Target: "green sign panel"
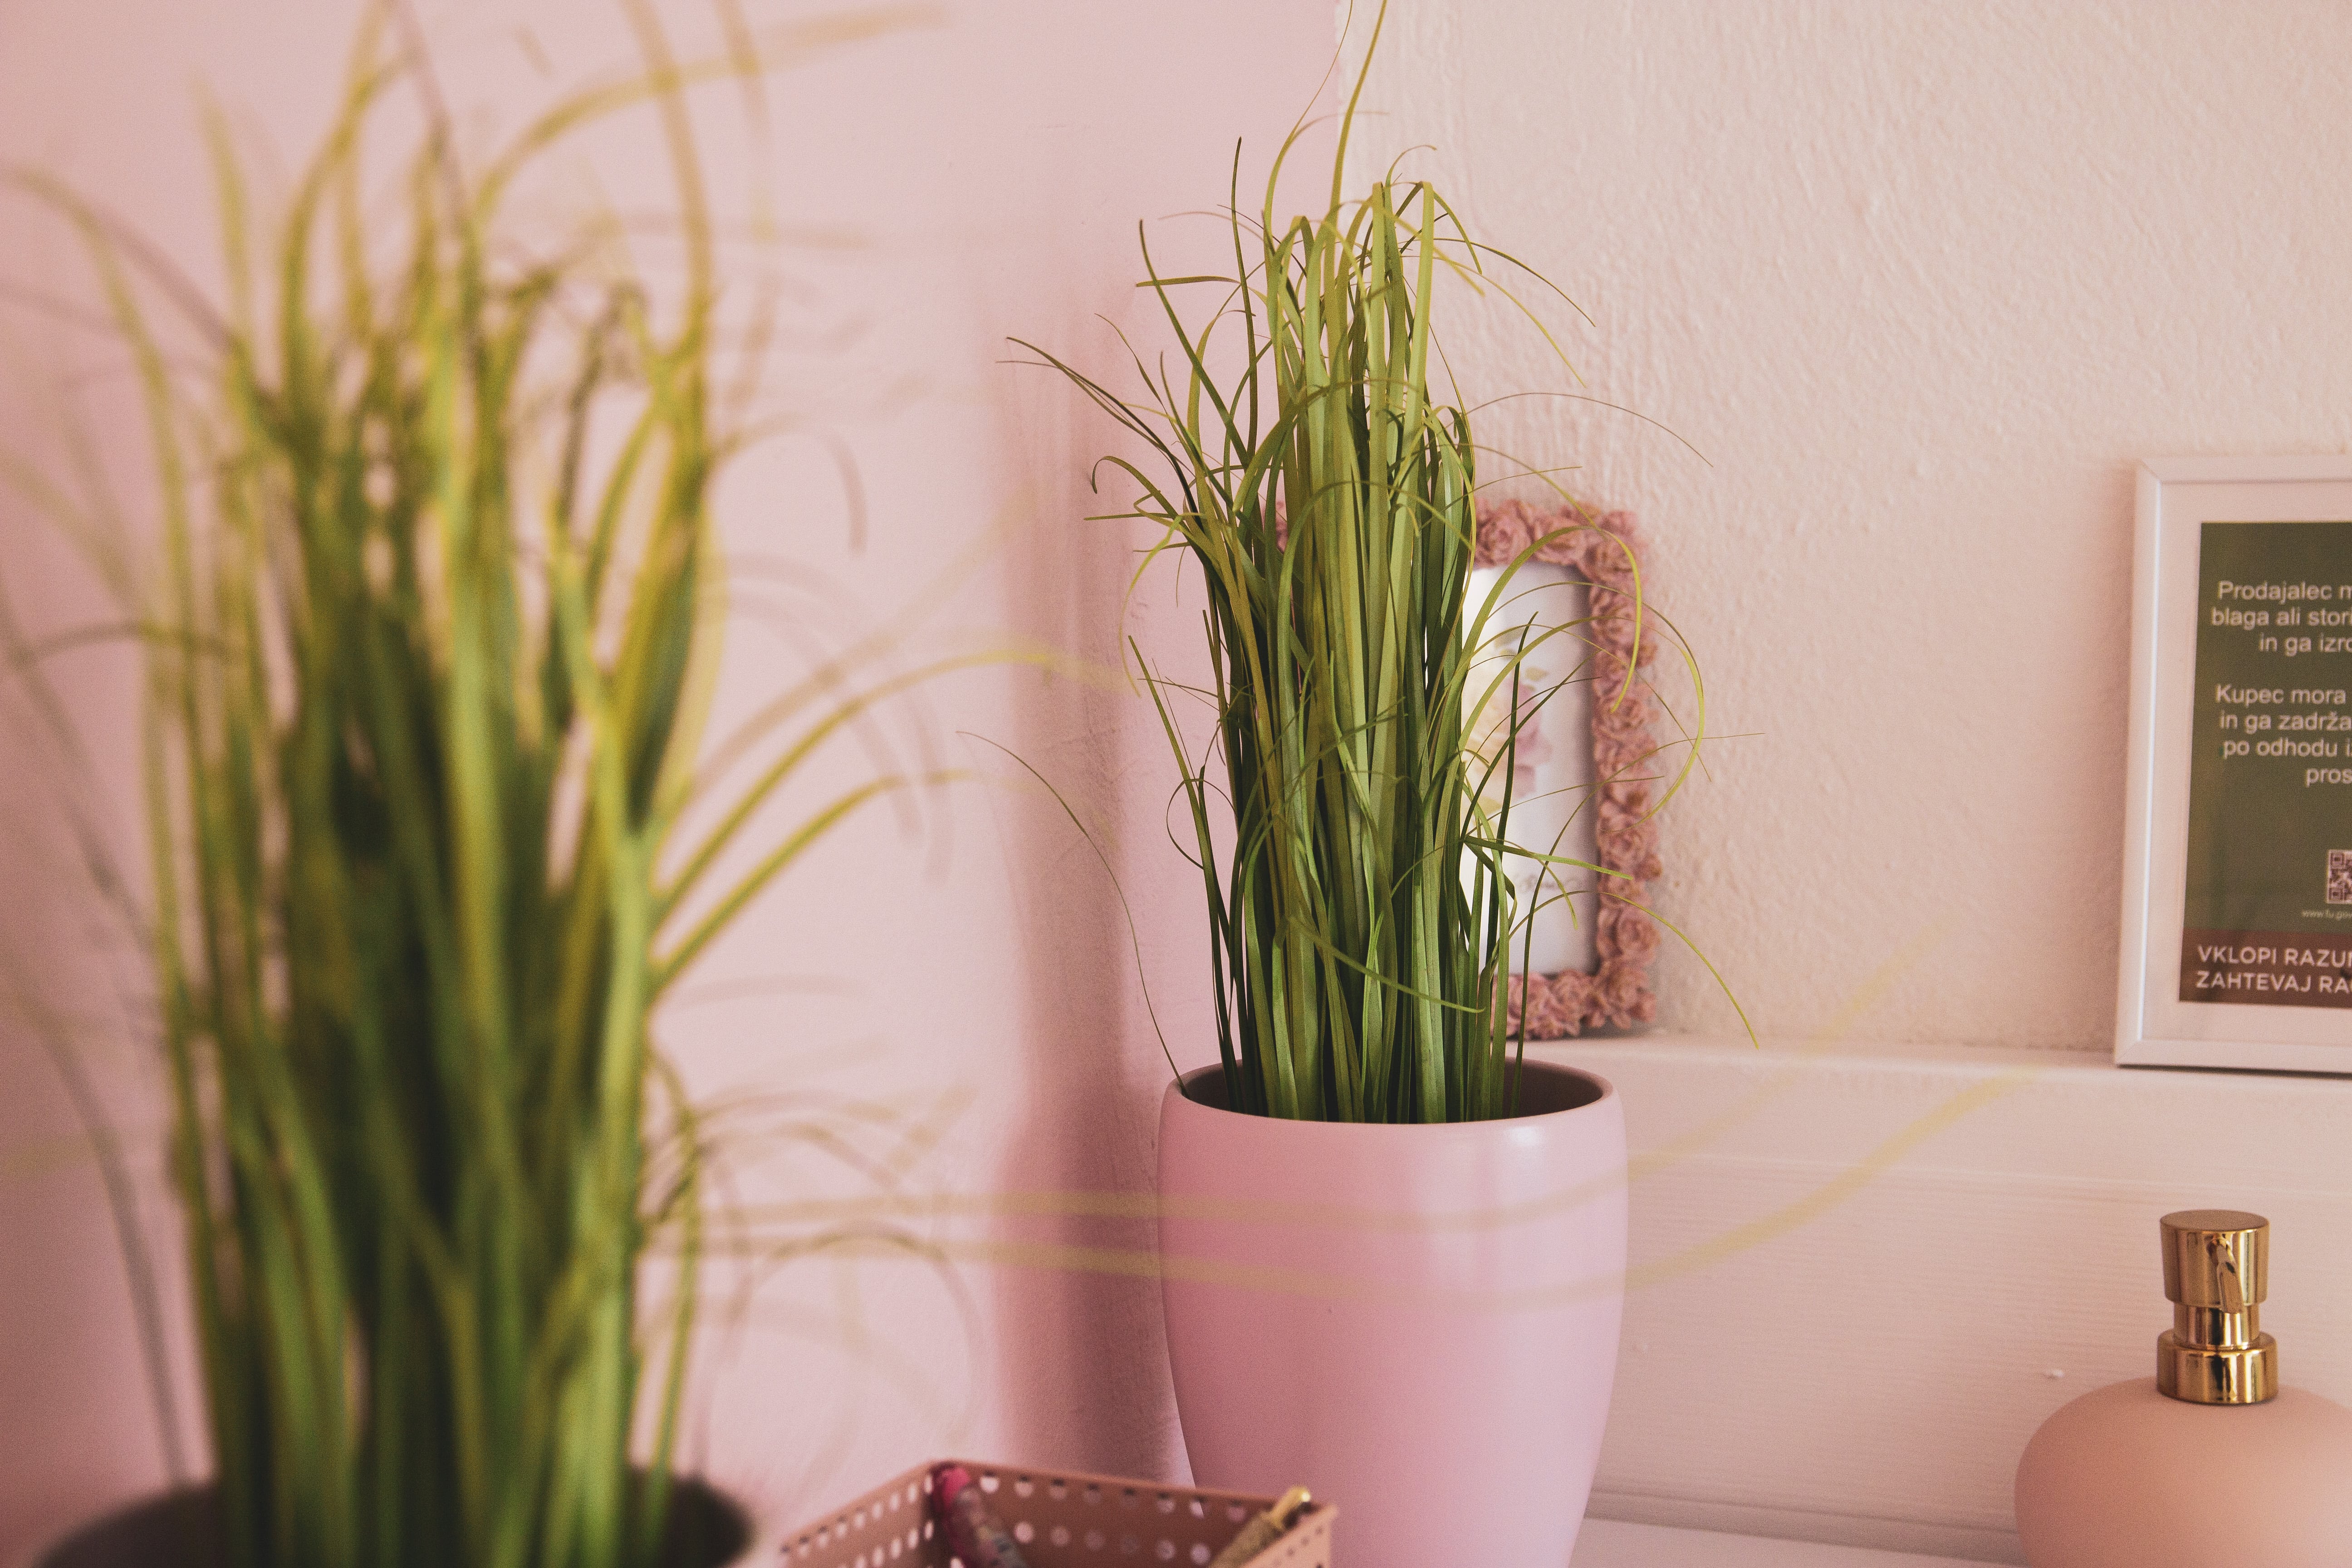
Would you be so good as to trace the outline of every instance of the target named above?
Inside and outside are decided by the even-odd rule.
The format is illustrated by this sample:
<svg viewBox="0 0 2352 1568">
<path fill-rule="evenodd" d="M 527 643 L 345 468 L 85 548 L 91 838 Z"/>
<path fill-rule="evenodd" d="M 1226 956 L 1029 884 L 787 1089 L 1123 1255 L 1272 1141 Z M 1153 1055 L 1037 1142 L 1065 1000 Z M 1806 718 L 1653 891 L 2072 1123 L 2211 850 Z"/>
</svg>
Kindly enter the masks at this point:
<svg viewBox="0 0 2352 1568">
<path fill-rule="evenodd" d="M 2179 998 L 2185 1002 L 2352 1007 L 2352 521 L 2207 522 L 2201 526 L 2185 910 Z"/>
</svg>

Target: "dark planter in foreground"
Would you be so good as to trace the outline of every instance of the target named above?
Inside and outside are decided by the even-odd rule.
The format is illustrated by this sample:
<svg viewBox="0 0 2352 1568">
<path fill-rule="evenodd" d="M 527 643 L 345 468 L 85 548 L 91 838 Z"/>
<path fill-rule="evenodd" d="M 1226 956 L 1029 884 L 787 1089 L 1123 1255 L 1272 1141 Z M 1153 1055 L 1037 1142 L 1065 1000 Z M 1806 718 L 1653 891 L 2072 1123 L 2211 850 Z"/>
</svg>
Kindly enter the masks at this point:
<svg viewBox="0 0 2352 1568">
<path fill-rule="evenodd" d="M 27 1568 L 223 1568 L 214 1490 L 205 1488 L 172 1492 L 135 1503 L 82 1526 L 24 1560 Z M 751 1531 L 749 1516 L 733 1500 L 698 1479 L 680 1477 L 674 1483 L 661 1568 L 719 1568 L 742 1559 L 751 1545 Z"/>
</svg>

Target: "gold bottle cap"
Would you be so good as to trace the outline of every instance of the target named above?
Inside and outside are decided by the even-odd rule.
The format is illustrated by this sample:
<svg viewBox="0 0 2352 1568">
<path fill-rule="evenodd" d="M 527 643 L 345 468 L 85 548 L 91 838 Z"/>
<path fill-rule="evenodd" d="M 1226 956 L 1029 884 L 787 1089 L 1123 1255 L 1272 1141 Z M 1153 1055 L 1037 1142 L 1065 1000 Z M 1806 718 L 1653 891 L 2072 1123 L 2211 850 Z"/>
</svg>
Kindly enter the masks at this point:
<svg viewBox="0 0 2352 1568">
<path fill-rule="evenodd" d="M 2259 1305 L 2267 1296 L 2268 1222 L 2262 1216 L 2236 1210 L 2193 1210 L 2167 1215 L 2160 1223 L 2165 1293 L 2175 1304 L 2175 1327 L 2159 1337 L 2157 1380 L 2160 1393 L 2187 1403 L 2248 1405 L 2274 1398 L 2278 1389 L 2276 1344 L 2272 1335 L 2259 1331 Z"/>
<path fill-rule="evenodd" d="M 2240 1312 L 2266 1300 L 2269 1227 L 2266 1218 L 2241 1210 L 2192 1210 L 2166 1215 L 2160 1222 L 2166 1297 L 2176 1303 Z"/>
</svg>

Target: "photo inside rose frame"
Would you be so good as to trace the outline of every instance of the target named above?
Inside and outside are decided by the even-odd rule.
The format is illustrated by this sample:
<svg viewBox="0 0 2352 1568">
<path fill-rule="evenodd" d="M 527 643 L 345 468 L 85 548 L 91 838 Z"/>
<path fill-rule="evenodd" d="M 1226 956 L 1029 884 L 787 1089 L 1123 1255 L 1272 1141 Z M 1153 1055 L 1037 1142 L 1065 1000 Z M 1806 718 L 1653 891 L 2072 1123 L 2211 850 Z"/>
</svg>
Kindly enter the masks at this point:
<svg viewBox="0 0 2352 1568">
<path fill-rule="evenodd" d="M 1504 567 L 1479 567 L 1470 577 L 1469 602 L 1490 609 L 1494 658 L 1474 674 L 1474 685 L 1482 692 L 1511 652 L 1528 647 L 1518 668 L 1516 775 L 1511 782 L 1512 837 L 1538 852 L 1581 864 L 1550 865 L 1522 861 L 1512 871 L 1532 931 L 1514 943 L 1513 968 L 1540 974 L 1594 968 L 1597 908 L 1593 889 L 1598 806 L 1593 795 L 1592 647 L 1584 634 L 1591 595 L 1586 582 L 1567 566 L 1537 562 L 1521 567 L 1503 587 Z M 1487 704 L 1470 738 L 1473 751 L 1484 760 L 1498 747 L 1507 730 L 1508 691 Z M 1486 790 L 1490 805 L 1499 805 L 1502 780 L 1496 775 Z"/>
</svg>

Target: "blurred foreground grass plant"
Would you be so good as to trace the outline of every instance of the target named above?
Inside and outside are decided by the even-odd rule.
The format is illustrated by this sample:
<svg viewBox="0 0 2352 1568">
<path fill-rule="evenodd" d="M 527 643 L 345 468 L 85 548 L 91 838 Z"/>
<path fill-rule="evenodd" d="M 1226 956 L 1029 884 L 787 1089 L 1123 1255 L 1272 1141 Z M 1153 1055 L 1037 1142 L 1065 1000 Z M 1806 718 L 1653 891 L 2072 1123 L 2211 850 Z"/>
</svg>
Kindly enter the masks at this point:
<svg viewBox="0 0 2352 1568">
<path fill-rule="evenodd" d="M 1255 220 L 1231 200 L 1232 274 L 1161 276 L 1144 244 L 1147 280 L 1180 350 L 1176 369 L 1134 356 L 1143 395 L 1126 398 L 1045 350 L 1022 344 L 1063 374 L 1160 461 L 1157 477 L 1117 455 L 1103 459 L 1139 488 L 1135 516 L 1163 531 L 1146 559 L 1181 551 L 1206 584 L 1210 689 L 1187 686 L 1133 657 L 1181 768 L 1193 855 L 1204 879 L 1220 1048 L 1233 1109 L 1273 1117 L 1377 1122 L 1473 1121 L 1516 1114 L 1518 1059 L 1506 1027 L 1502 991 L 1537 906 L 1567 899 L 1569 872 L 1594 878 L 1605 900 L 1613 870 L 1511 838 L 1520 736 L 1561 689 L 1591 676 L 1591 659 L 1551 647 L 1552 679 L 1533 673 L 1549 643 L 1590 640 L 1584 625 L 1521 621 L 1514 579 L 1557 534 L 1537 539 L 1475 598 L 1479 454 L 1467 406 L 1447 391 L 1433 321 L 1444 283 L 1499 294 L 1558 351 L 1538 316 L 1513 296 L 1495 268 L 1551 285 L 1478 239 L 1432 183 L 1379 179 L 1360 199 L 1345 195 L 1348 141 L 1387 12 L 1384 0 L 1339 125 L 1326 210 L 1278 220 L 1276 187 L 1304 124 L 1284 144 Z M 1600 704 L 1623 700 L 1651 626 L 1630 551 L 1626 603 L 1609 608 L 1632 626 L 1624 689 L 1593 694 Z M 1226 290 L 1205 320 L 1187 320 L 1176 291 L 1201 284 Z M 1213 719 L 1213 741 L 1196 754 L 1182 704 L 1198 698 Z M 1516 886 L 1513 862 L 1542 868 L 1531 897 Z M 1211 814 L 1213 797 L 1230 813 L 1230 837 Z"/>
<path fill-rule="evenodd" d="M 420 58 L 387 49 L 387 11 L 368 13 L 336 122 L 265 237 L 227 133 L 212 128 L 231 301 L 216 312 L 136 233 L 47 176 L 12 176 L 79 230 L 138 377 L 162 505 L 155 545 L 104 530 L 63 490 L 10 473 L 89 551 L 144 650 L 143 760 L 154 974 L 173 1100 L 172 1152 L 227 1548 L 240 1568 L 622 1568 L 659 1555 L 681 1411 L 701 1239 L 703 1142 L 696 1113 L 649 1035 L 650 1009 L 715 935 L 819 837 L 866 803 L 929 775 L 883 769 L 776 822 L 763 814 L 831 737 L 946 663 L 884 673 L 833 660 L 705 753 L 701 741 L 724 616 L 709 506 L 717 476 L 750 437 L 715 410 L 712 232 L 685 99 L 695 81 L 757 74 L 910 19 L 908 9 L 840 13 L 742 46 L 712 66 L 681 64 L 643 0 L 630 5 L 644 68 L 562 101 L 471 172 L 461 166 Z M 677 184 L 684 280 L 654 289 L 609 241 L 536 253 L 508 229 L 509 197 L 526 169 L 582 126 L 631 107 L 660 118 Z M 366 132 L 394 89 L 415 85 L 429 121 L 389 216 L 362 180 Z M 195 378 L 173 355 L 157 301 L 194 327 L 211 350 Z M 678 1263 L 669 1300 L 642 1301 L 640 1265 L 657 1240 Z M 42 679 L 12 624 L 18 667 Z"/>
</svg>

